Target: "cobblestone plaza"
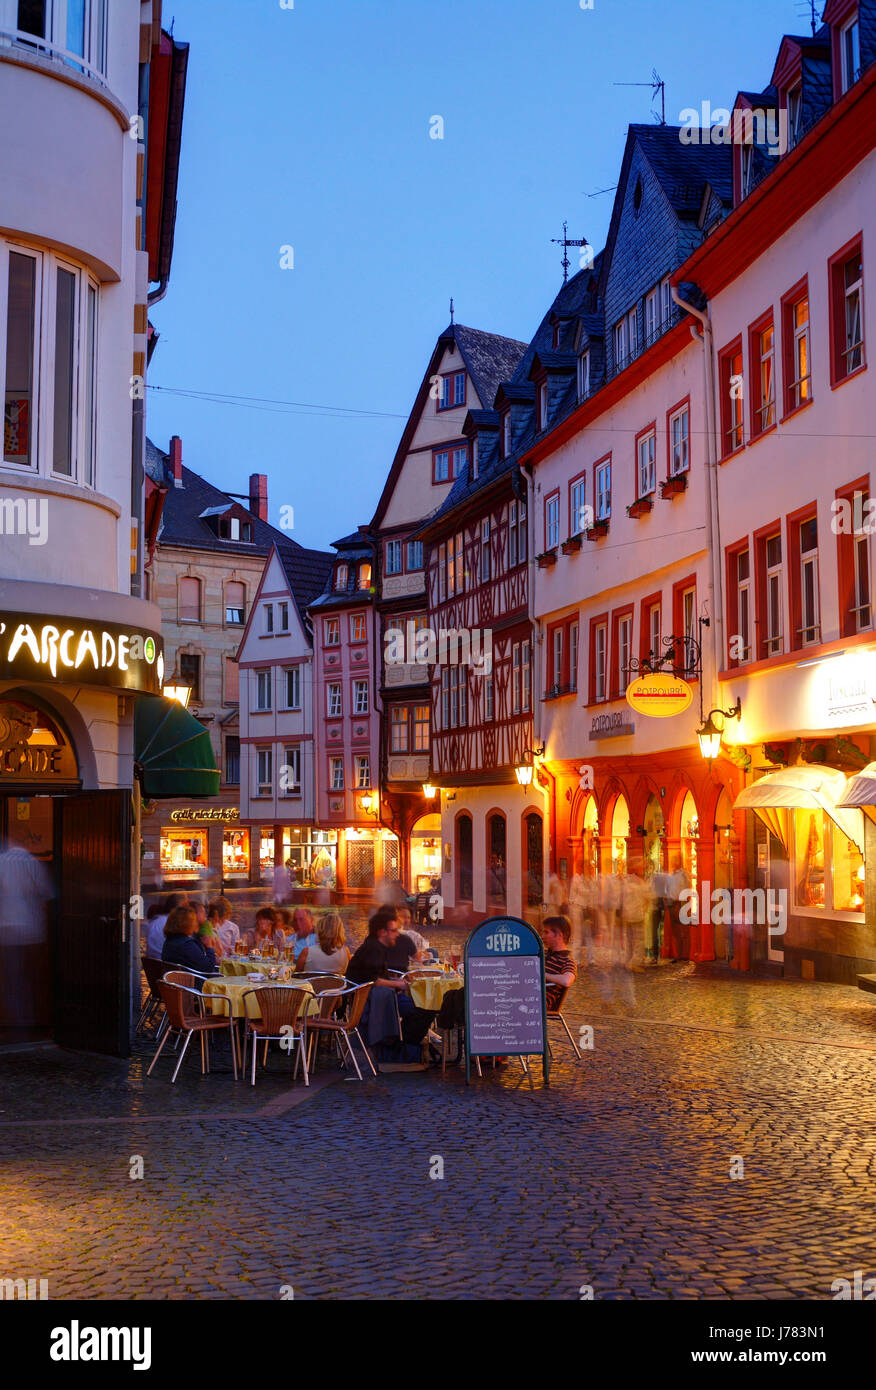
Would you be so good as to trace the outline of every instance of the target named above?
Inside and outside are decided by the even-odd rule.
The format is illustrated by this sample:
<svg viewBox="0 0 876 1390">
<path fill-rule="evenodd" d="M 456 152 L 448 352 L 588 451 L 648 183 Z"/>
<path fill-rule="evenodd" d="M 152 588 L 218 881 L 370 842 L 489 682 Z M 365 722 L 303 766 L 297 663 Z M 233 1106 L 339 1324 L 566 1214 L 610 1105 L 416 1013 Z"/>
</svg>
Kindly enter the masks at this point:
<svg viewBox="0 0 876 1390">
<path fill-rule="evenodd" d="M 686 965 L 622 977 L 635 993 L 612 992 L 619 979 L 584 971 L 566 1006 L 572 1030 L 593 1026 L 593 1044 L 579 1064 L 557 1038 L 551 1086 L 526 1078 L 513 1059 L 466 1087 L 463 1069 L 387 1075 L 359 1084 L 324 1066 L 310 1090 L 289 1086 L 280 1052 L 253 1089 L 222 1074 L 201 1077 L 197 1059 L 188 1058 L 173 1089 L 164 1062 L 146 1079 L 151 1046 L 141 1046 L 129 1063 L 45 1048 L 8 1053 L 2 1061 L 0 1262 L 7 1273 L 48 1279 L 51 1299 L 276 1299 L 291 1286 L 295 1298 L 573 1299 L 592 1287 L 594 1299 L 831 1299 L 833 1280 L 875 1274 L 874 1225 L 876 1008 L 852 987 L 757 980 Z"/>
</svg>

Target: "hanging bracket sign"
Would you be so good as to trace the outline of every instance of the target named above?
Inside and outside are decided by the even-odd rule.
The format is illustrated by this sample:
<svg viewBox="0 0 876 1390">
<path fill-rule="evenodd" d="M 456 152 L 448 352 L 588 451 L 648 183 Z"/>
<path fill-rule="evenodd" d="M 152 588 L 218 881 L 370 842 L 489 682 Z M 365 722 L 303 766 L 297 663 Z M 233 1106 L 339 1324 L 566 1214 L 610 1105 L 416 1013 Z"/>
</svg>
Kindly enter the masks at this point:
<svg viewBox="0 0 876 1390">
<path fill-rule="evenodd" d="M 464 951 L 466 1027 L 465 1033 L 466 1081 L 470 1081 L 471 1057 L 541 1055 L 545 1085 L 549 1083 L 549 1058 L 547 1037 L 544 952 L 542 940 L 527 922 L 513 917 L 495 917 L 485 921 L 470 934 Z"/>
<path fill-rule="evenodd" d="M 626 700 L 630 707 L 638 713 L 651 717 L 664 718 L 674 716 L 688 709 L 693 699 L 693 690 L 685 680 L 662 672 L 637 677 L 626 690 Z"/>
</svg>

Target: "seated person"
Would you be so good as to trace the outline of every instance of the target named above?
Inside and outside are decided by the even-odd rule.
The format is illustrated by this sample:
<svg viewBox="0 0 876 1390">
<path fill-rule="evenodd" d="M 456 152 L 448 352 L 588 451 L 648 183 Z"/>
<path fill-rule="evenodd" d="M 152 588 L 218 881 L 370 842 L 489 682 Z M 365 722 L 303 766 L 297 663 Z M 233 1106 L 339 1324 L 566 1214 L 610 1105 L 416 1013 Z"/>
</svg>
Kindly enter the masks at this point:
<svg viewBox="0 0 876 1390">
<path fill-rule="evenodd" d="M 198 934 L 199 928 L 196 910 L 189 906 L 175 908 L 169 915 L 164 929 L 165 937 L 162 959 L 166 964 L 176 966 L 184 970 L 192 970 L 208 975 L 217 972 L 217 961 L 213 950 L 203 945 Z"/>
<path fill-rule="evenodd" d="M 401 935 L 409 939 L 415 948 L 414 955 L 414 961 L 419 964 L 431 958 L 427 956 L 429 946 L 428 942 L 412 925 L 412 915 L 409 906 L 403 906 L 397 909 L 397 919 Z"/>
<path fill-rule="evenodd" d="M 232 954 L 236 951 L 241 935 L 238 927 L 231 919 L 232 908 L 230 902 L 225 898 L 221 896 L 211 902 L 208 909 L 208 918 L 224 949 L 225 954 Z"/>
<path fill-rule="evenodd" d="M 160 905 L 152 905 L 148 912 L 145 926 L 146 932 L 146 943 L 145 956 L 161 961 L 165 937 L 164 928 L 169 915 L 176 907 L 188 905 L 188 898 L 186 893 L 174 893 L 167 896 Z"/>
<path fill-rule="evenodd" d="M 546 950 L 545 961 L 546 1005 L 549 1012 L 556 1010 L 566 990 L 573 984 L 578 972 L 578 965 L 568 949 L 572 931 L 570 920 L 561 914 L 544 918 L 542 926 L 543 937 Z"/>
<path fill-rule="evenodd" d="M 416 1007 L 411 999 L 407 982 L 399 977 L 390 975 L 389 956 L 399 937 L 395 908 L 388 906 L 377 911 L 370 920 L 367 939 L 353 956 L 346 970 L 347 979 L 356 984 L 372 983 L 373 987 L 362 1020 L 363 1036 L 368 1044 L 375 1045 L 378 1060 L 388 1064 L 419 1065 L 421 1058 L 421 1044 L 429 1028 L 434 1013 Z M 402 1027 L 402 1041 L 398 1036 L 398 1020 L 400 1016 Z"/>
<path fill-rule="evenodd" d="M 305 947 L 298 956 L 296 969 L 300 972 L 305 970 L 344 975 L 351 958 L 350 951 L 345 945 L 346 937 L 343 921 L 337 913 L 326 913 L 320 920 L 317 930 L 318 945 Z"/>
<path fill-rule="evenodd" d="M 317 934 L 314 928 L 312 915 L 308 908 L 298 907 L 292 913 L 292 931 L 284 936 L 284 944 L 291 948 L 297 969 L 301 954 L 310 947 L 318 947 L 319 943 Z"/>
<path fill-rule="evenodd" d="M 274 909 L 268 907 L 263 907 L 257 911 L 254 928 L 247 932 L 245 940 L 245 948 L 248 953 L 255 949 L 263 952 L 269 948 L 276 948 L 282 952 L 286 943 L 284 934 L 276 925 Z"/>
<path fill-rule="evenodd" d="M 190 904 L 195 910 L 198 922 L 198 936 L 203 946 L 212 950 L 218 962 L 225 955 L 226 951 L 213 923 L 209 917 L 207 906 L 202 898 L 190 898 Z"/>
</svg>

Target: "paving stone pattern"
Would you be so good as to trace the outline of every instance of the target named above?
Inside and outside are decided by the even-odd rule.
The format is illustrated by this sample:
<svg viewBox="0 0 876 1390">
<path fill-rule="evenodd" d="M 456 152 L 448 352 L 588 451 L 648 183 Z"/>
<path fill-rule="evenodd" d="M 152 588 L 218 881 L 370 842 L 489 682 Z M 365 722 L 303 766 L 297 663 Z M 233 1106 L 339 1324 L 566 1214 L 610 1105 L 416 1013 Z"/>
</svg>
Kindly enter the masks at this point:
<svg viewBox="0 0 876 1390">
<path fill-rule="evenodd" d="M 42 1048 L 0 1058 L 0 1274 L 49 1278 L 50 1298 L 275 1298 L 290 1283 L 298 1300 L 349 1297 L 578 1299 L 582 1284 L 604 1299 L 829 1299 L 834 1278 L 876 1275 L 876 1003 L 853 988 L 758 979 L 682 964 L 632 975 L 584 972 L 566 1004 L 570 1025 L 594 1028 L 594 1046 L 578 1064 L 557 1036 L 551 1087 L 525 1077 L 514 1060 L 466 1088 L 462 1071 L 386 1075 L 362 1085 L 340 1079 L 301 1099 L 279 1052 L 254 1089 L 220 1073 L 202 1078 L 193 1055 L 173 1088 L 164 1062 L 146 1079 L 151 1046 L 140 1046 L 129 1063 Z M 142 1181 L 129 1178 L 133 1154 L 146 1163 Z M 429 1179 L 435 1156 L 444 1160 L 444 1180 Z M 729 1177 L 736 1157 L 744 1159 L 744 1179 Z"/>
</svg>

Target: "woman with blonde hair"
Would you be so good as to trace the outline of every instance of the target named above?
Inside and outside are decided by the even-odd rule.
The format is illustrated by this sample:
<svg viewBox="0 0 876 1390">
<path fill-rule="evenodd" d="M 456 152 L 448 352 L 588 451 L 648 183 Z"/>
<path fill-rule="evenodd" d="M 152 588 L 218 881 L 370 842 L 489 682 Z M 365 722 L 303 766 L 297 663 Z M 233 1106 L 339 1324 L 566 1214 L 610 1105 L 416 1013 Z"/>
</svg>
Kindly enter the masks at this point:
<svg viewBox="0 0 876 1390">
<path fill-rule="evenodd" d="M 338 913 L 326 913 L 321 918 L 317 926 L 318 945 L 310 945 L 300 954 L 297 964 L 297 971 L 312 971 L 344 975 L 350 959 L 350 953 L 345 944 L 346 934 L 342 919 Z"/>
</svg>

